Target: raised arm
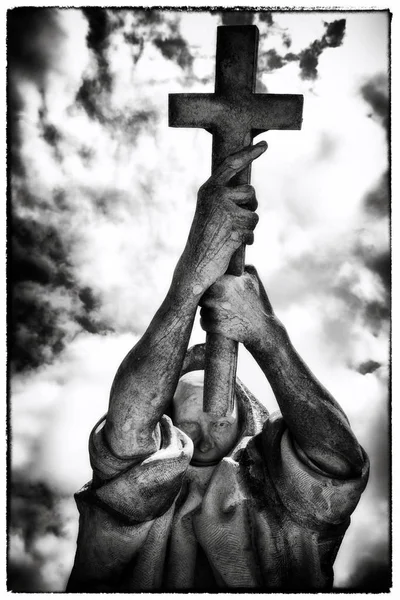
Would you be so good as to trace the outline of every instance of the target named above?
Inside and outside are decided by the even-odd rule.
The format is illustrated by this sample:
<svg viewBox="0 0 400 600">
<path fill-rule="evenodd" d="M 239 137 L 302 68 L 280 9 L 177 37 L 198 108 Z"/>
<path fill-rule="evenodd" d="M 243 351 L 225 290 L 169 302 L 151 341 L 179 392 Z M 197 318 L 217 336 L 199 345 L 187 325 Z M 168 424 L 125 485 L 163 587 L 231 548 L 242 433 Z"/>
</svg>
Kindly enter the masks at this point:
<svg viewBox="0 0 400 600">
<path fill-rule="evenodd" d="M 219 333 L 243 343 L 253 356 L 267 377 L 279 405 L 282 415 L 298 446 L 316 466 L 338 478 L 351 478 L 359 475 L 363 465 L 361 449 L 351 429 L 347 418 L 342 409 L 325 387 L 319 382 L 293 347 L 287 332 L 283 325 L 275 315 L 265 290 L 254 267 L 247 267 L 243 277 L 224 276 L 216 282 L 202 300 L 202 327 L 208 331 Z"/>
<path fill-rule="evenodd" d="M 253 188 L 249 186 L 228 187 L 230 179 L 265 151 L 266 143 L 260 143 L 229 157 L 200 189 L 194 218 L 184 251 L 175 269 L 171 285 L 166 297 L 143 336 L 127 355 L 118 369 L 112 386 L 105 429 L 106 438 L 113 453 L 121 458 L 146 456 L 157 449 L 156 425 L 174 394 L 188 343 L 198 302 L 205 290 L 225 272 L 234 251 L 243 243 L 253 243 L 253 234 L 258 218 L 254 211 L 257 205 Z"/>
</svg>

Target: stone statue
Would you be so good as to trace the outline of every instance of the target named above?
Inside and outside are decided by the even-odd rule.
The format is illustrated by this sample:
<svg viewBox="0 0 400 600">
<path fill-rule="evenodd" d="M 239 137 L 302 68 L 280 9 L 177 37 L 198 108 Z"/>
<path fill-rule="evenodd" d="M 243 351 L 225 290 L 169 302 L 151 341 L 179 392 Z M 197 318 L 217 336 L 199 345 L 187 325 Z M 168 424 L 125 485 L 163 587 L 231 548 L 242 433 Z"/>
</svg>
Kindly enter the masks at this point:
<svg viewBox="0 0 400 600">
<path fill-rule="evenodd" d="M 255 269 L 248 266 L 242 276 L 224 275 L 232 255 L 242 243 L 251 244 L 257 220 L 255 191 L 250 185 L 228 186 L 231 179 L 267 149 L 264 141 L 228 157 L 199 190 L 195 215 L 183 254 L 178 261 L 167 296 L 144 334 L 120 365 L 111 389 L 108 414 L 94 427 L 89 443 L 93 480 L 76 494 L 80 523 L 76 556 L 67 592 L 194 591 L 319 591 L 332 589 L 334 559 L 368 478 L 368 457 L 359 445 L 340 406 L 309 370 L 294 348 L 283 325 L 276 316 Z M 186 352 L 197 305 L 201 304 L 202 329 L 241 342 L 249 350 L 269 381 L 281 411 L 271 415 L 237 379 L 232 412 L 220 418 L 203 411 L 203 349 L 201 344 Z"/>
</svg>

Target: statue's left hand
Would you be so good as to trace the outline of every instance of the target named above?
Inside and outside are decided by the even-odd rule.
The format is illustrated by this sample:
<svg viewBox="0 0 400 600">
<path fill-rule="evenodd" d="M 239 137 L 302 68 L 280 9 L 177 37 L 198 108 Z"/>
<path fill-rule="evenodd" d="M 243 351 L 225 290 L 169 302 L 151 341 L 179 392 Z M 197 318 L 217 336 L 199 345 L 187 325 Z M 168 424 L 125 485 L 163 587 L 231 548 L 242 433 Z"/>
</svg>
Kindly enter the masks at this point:
<svg viewBox="0 0 400 600">
<path fill-rule="evenodd" d="M 207 291 L 201 298 L 201 326 L 207 332 L 221 334 L 225 337 L 241 342 L 250 348 L 261 344 L 268 347 L 272 350 L 282 338 L 283 326 L 275 315 L 265 290 L 255 268 L 251 266 L 246 266 L 245 271 L 241 277 L 229 275 L 222 276 Z"/>
</svg>

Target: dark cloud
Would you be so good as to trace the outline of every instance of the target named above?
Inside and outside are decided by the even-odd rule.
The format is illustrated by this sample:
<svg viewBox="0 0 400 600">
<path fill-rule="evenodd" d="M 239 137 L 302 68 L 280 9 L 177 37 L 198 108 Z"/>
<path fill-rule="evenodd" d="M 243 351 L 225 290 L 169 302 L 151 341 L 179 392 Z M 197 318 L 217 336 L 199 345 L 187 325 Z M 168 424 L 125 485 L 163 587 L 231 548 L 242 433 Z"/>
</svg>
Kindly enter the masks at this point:
<svg viewBox="0 0 400 600">
<path fill-rule="evenodd" d="M 340 19 L 330 23 L 324 22 L 325 32 L 321 38 L 311 43 L 310 46 L 302 50 L 297 54 L 291 52 L 283 55 L 280 55 L 273 49 L 266 52 L 261 55 L 260 67 L 266 71 L 272 71 L 281 68 L 290 62 L 295 61 L 299 63 L 300 73 L 301 78 L 307 80 L 315 80 L 318 76 L 318 66 L 320 57 L 323 51 L 327 48 L 335 48 L 342 44 L 345 33 L 346 23 L 346 19 Z M 285 33 L 283 33 L 283 42 L 286 47 L 290 47 L 291 43 L 290 37 Z"/>
<path fill-rule="evenodd" d="M 50 124 L 44 124 L 43 127 L 43 137 L 48 144 L 52 146 L 56 147 L 61 140 L 62 140 L 62 136 L 58 130 L 54 125 Z"/>
<path fill-rule="evenodd" d="M 391 257 L 389 249 L 378 253 L 366 260 L 366 264 L 372 271 L 378 275 L 387 292 L 390 290 L 391 282 Z"/>
<path fill-rule="evenodd" d="M 58 498 L 44 483 L 38 482 L 31 482 L 16 476 L 10 483 L 10 503 L 9 507 L 10 511 L 9 515 L 11 528 L 22 533 L 27 549 L 30 549 L 35 538 L 46 533 L 51 533 L 57 536 L 62 536 L 63 524 L 57 509 L 57 504 Z"/>
<path fill-rule="evenodd" d="M 390 297 L 391 291 L 391 255 L 389 243 L 389 225 L 387 235 L 387 246 L 378 248 L 361 235 L 360 239 L 354 244 L 353 250 L 355 258 L 360 261 L 362 265 L 371 271 L 378 279 L 383 288 L 383 296 L 380 300 L 364 301 L 359 307 L 359 301 L 349 289 L 345 290 L 341 288 L 338 293 L 348 295 L 347 301 L 351 304 L 361 308 L 365 323 L 373 332 L 377 333 L 390 317 L 391 303 Z M 384 219 L 388 217 L 389 203 L 388 199 L 389 191 L 388 172 L 384 172 L 377 183 L 366 195 L 364 199 L 364 206 L 367 212 L 375 217 Z"/>
<path fill-rule="evenodd" d="M 290 48 L 291 44 L 292 44 L 292 40 L 290 36 L 286 33 L 283 33 L 282 36 L 282 40 L 285 47 Z"/>
<path fill-rule="evenodd" d="M 267 11 L 263 11 L 263 12 L 258 13 L 259 20 L 262 22 L 265 22 L 268 26 L 272 26 L 274 23 L 273 17 L 271 12 Z"/>
<path fill-rule="evenodd" d="M 10 560 L 7 566 L 7 590 L 13 592 L 45 592 L 50 591 L 47 586 L 40 572 L 38 562 L 32 559 L 27 559 L 24 557 L 17 557 Z"/>
<path fill-rule="evenodd" d="M 45 363 L 51 362 L 52 358 L 64 349 L 64 343 L 65 333 L 58 325 L 61 312 L 56 310 L 43 298 L 44 294 L 43 288 L 39 288 L 33 293 L 25 287 L 18 285 L 13 287 L 12 300 L 12 306 L 9 315 L 11 322 L 9 329 L 9 362 L 11 370 L 20 371 L 30 368 L 36 368 Z"/>
<path fill-rule="evenodd" d="M 389 249 L 382 251 L 371 245 L 358 241 L 352 246 L 350 255 L 341 255 L 339 249 L 335 260 L 332 259 L 332 254 L 306 253 L 286 267 L 285 285 L 283 286 L 278 273 L 270 282 L 273 304 L 282 308 L 289 305 L 294 297 L 306 297 L 311 289 L 325 289 L 327 295 L 337 299 L 345 310 L 347 314 L 346 319 L 353 320 L 356 316 L 374 334 L 378 334 L 386 326 L 390 317 L 390 260 Z M 373 272 L 378 278 L 383 287 L 383 293 L 381 298 L 374 300 L 368 300 L 354 284 L 357 277 L 357 270 L 365 270 L 366 268 Z M 334 346 L 341 347 L 348 339 L 348 330 L 342 326 L 338 326 L 340 317 L 333 312 L 324 316 L 324 331 Z M 337 272 L 340 264 L 347 260 L 355 274 L 353 278 L 337 278 Z M 350 368 L 358 368 L 351 364 Z"/>
<path fill-rule="evenodd" d="M 83 107 L 91 118 L 96 119 L 103 124 L 107 120 L 104 112 L 107 96 L 111 91 L 113 79 L 110 70 L 106 54 L 109 41 L 109 35 L 112 28 L 109 17 L 109 11 L 105 9 L 93 7 L 82 8 L 83 13 L 88 20 L 89 30 L 87 37 L 88 46 L 93 50 L 97 68 L 95 76 L 91 78 L 84 78 L 80 88 L 77 93 L 76 99 L 77 103 Z"/>
<path fill-rule="evenodd" d="M 363 374 L 363 375 L 367 374 L 372 373 L 378 369 L 381 365 L 377 362 L 373 360 L 369 360 L 360 364 L 357 369 L 359 373 Z"/>
<path fill-rule="evenodd" d="M 112 76 L 110 72 L 109 65 L 105 53 L 108 47 L 109 41 L 109 35 L 113 28 L 110 22 L 109 13 L 108 9 L 93 7 L 86 7 L 81 10 L 89 22 L 89 31 L 87 35 L 87 41 L 88 45 L 94 52 L 97 63 L 96 91 L 105 90 L 110 91 L 112 84 Z"/>
<path fill-rule="evenodd" d="M 278 69 L 282 67 L 286 64 L 287 60 L 283 57 L 279 55 L 275 49 L 269 49 L 265 54 L 266 60 L 267 70 L 272 71 Z"/>
<path fill-rule="evenodd" d="M 377 593 L 380 592 L 389 592 L 392 585 L 392 573 L 390 556 L 389 531 L 389 525 L 387 522 L 387 538 L 374 545 L 372 551 L 367 552 L 360 548 L 358 550 L 358 555 L 355 568 L 351 577 L 347 584 L 346 589 L 353 592 Z"/>
<path fill-rule="evenodd" d="M 366 243 L 358 242 L 355 248 L 355 254 L 360 257 L 366 267 L 379 277 L 380 281 L 388 295 L 389 295 L 391 283 L 391 255 L 389 246 L 383 250 L 378 250 L 372 246 Z M 388 302 L 386 304 L 388 307 Z"/>
<path fill-rule="evenodd" d="M 77 154 L 80 158 L 82 162 L 85 167 L 89 167 L 91 166 L 96 155 L 95 149 L 90 147 L 86 145 L 83 145 L 77 149 Z M 60 197 L 59 200 L 61 200 Z"/>
<path fill-rule="evenodd" d="M 113 76 L 110 70 L 106 54 L 110 39 L 110 34 L 120 33 L 129 44 L 132 60 L 132 70 L 140 59 L 146 43 L 154 45 L 166 59 L 174 62 L 181 67 L 187 77 L 192 77 L 192 65 L 194 59 L 187 42 L 182 36 L 179 29 L 179 20 L 166 19 L 162 11 L 153 10 L 85 8 L 83 12 L 88 20 L 89 25 L 88 44 L 94 50 L 97 63 L 96 72 L 92 78 L 84 78 L 76 97 L 77 103 L 82 106 L 90 117 L 119 131 L 125 131 L 129 128 L 133 136 L 151 121 L 155 124 L 156 115 L 152 109 L 136 111 L 133 105 L 132 110 L 118 116 L 109 103 L 113 84 Z M 134 18 L 131 30 L 127 30 L 127 14 L 133 14 Z"/>
<path fill-rule="evenodd" d="M 389 125 L 389 112 L 388 89 L 388 79 L 386 74 L 377 74 L 360 87 L 360 93 L 362 97 L 369 105 L 373 112 L 368 115 L 378 121 L 387 131 Z"/>
<path fill-rule="evenodd" d="M 80 289 L 74 277 L 72 266 L 68 259 L 68 248 L 54 227 L 41 221 L 24 219 L 11 214 L 11 232 L 8 257 L 8 285 L 10 290 L 9 303 L 9 356 L 11 369 L 19 371 L 29 368 L 35 368 L 44 363 L 48 363 L 64 349 L 65 342 L 81 328 L 91 333 L 103 333 L 112 329 L 96 317 L 100 301 L 89 288 Z M 65 303 L 57 304 L 52 301 L 52 295 L 57 292 L 69 300 Z M 73 325 L 70 329 L 69 322 Z"/>
<path fill-rule="evenodd" d="M 25 281 L 34 281 L 45 284 L 50 283 L 67 287 L 72 286 L 72 276 L 69 264 L 67 260 L 67 249 L 58 232 L 53 226 L 31 219 L 23 219 L 12 213 L 11 220 L 12 242 L 10 271 L 11 283 Z"/>
<path fill-rule="evenodd" d="M 183 69 L 187 69 L 191 67 L 193 63 L 193 57 L 190 52 L 187 42 L 181 37 L 171 37 L 163 40 L 161 37 L 156 37 L 153 42 L 155 46 L 159 49 L 164 57 L 175 62 Z"/>
<path fill-rule="evenodd" d="M 308 48 L 307 48 L 300 53 L 299 58 L 300 75 L 302 79 L 316 79 L 318 74 L 317 67 L 318 67 L 319 57 L 322 51 L 320 43 L 316 41 Z"/>
<path fill-rule="evenodd" d="M 24 166 L 19 155 L 19 149 L 21 141 L 19 126 L 20 111 L 23 107 L 25 100 L 20 94 L 17 85 L 21 78 L 34 81 L 40 90 L 44 89 L 46 73 L 54 61 L 54 55 L 58 53 L 59 44 L 64 40 L 65 35 L 60 26 L 58 16 L 57 9 L 49 8 L 15 8 L 7 12 L 7 59 L 8 63 L 7 78 L 7 107 L 8 111 L 7 120 L 8 127 L 7 134 L 9 157 L 12 163 L 13 172 L 24 175 Z"/>
<path fill-rule="evenodd" d="M 89 312 L 97 308 L 98 308 L 99 302 L 90 287 L 85 287 L 80 290 L 78 295 L 84 307 L 85 311 Z"/>
<path fill-rule="evenodd" d="M 326 47 L 332 47 L 332 48 L 340 46 L 342 44 L 345 33 L 346 21 L 345 19 L 340 19 L 330 23 L 324 22 L 324 24 L 326 31 L 321 41 L 322 45 Z"/>
<path fill-rule="evenodd" d="M 84 7 L 81 9 L 88 22 L 89 26 L 89 31 L 87 35 L 87 39 L 88 47 L 92 49 L 96 54 L 102 58 L 103 49 L 107 46 L 107 39 L 112 28 L 108 18 L 108 13 L 106 9 L 97 7 Z"/>
<path fill-rule="evenodd" d="M 167 59 L 177 63 L 188 75 L 191 75 L 192 66 L 194 58 L 191 52 L 188 42 L 182 37 L 179 26 L 179 20 L 177 19 L 173 21 L 168 20 L 163 24 L 162 21 L 157 22 L 157 25 L 162 24 L 164 28 L 150 28 L 151 41 L 161 52 L 163 56 Z M 167 30 L 165 33 L 165 24 L 167 25 Z"/>
<path fill-rule="evenodd" d="M 39 88 L 44 86 L 44 78 L 48 69 L 52 64 L 60 42 L 64 40 L 65 34 L 60 27 L 57 8 L 15 8 L 7 12 L 7 55 L 10 71 L 17 70 L 26 77 L 37 82 Z"/>
<path fill-rule="evenodd" d="M 94 334 L 104 334 L 102 333 L 113 331 L 113 328 L 109 326 L 106 322 L 98 318 L 96 315 L 97 310 L 99 309 L 101 304 L 100 299 L 90 287 L 86 286 L 78 291 L 78 296 L 82 304 L 82 313 L 75 316 L 76 321 L 86 332 Z"/>
<path fill-rule="evenodd" d="M 360 316 L 365 327 L 367 327 L 374 335 L 378 335 L 387 323 L 390 317 L 390 300 L 388 294 L 385 294 L 384 298 L 379 300 L 366 300 L 353 290 L 353 281 L 349 280 L 332 286 L 332 294 L 343 302 L 348 308 L 349 313 Z M 336 327 L 337 321 L 333 318 L 331 335 L 347 335 L 345 330 Z"/>
<path fill-rule="evenodd" d="M 41 109 L 39 109 L 39 122 L 38 126 L 39 130 L 39 134 L 47 143 L 51 148 L 53 156 L 57 162 L 61 163 L 63 158 L 62 153 L 60 149 L 60 144 L 63 140 L 63 136 L 57 127 L 49 121 L 48 117 L 48 113 L 45 102 L 43 97 L 43 105 Z"/>
<path fill-rule="evenodd" d="M 19 552 L 14 549 L 12 554 L 8 546 L 7 581 L 7 590 L 17 592 L 27 592 L 52 591 L 51 587 L 41 571 L 46 559 L 35 549 L 35 544 L 48 535 L 53 536 L 61 540 L 66 535 L 65 528 L 65 518 L 60 509 L 61 498 L 52 493 L 48 487 L 42 483 L 33 483 L 16 477 L 10 482 L 8 507 L 9 513 L 9 525 L 8 529 L 9 541 L 11 536 L 18 536 L 22 543 Z"/>
<path fill-rule="evenodd" d="M 375 300 L 367 304 L 365 311 L 365 318 L 367 323 L 376 331 L 381 322 L 387 322 L 390 317 L 391 303 L 390 299 L 391 289 L 391 255 L 389 243 L 389 225 L 388 227 L 387 238 L 388 240 L 386 249 L 377 249 L 370 244 L 361 242 L 357 243 L 355 250 L 356 255 L 360 258 L 365 266 L 377 276 L 384 289 L 384 298 L 380 301 Z M 364 207 L 368 213 L 377 218 L 387 218 L 389 215 L 389 173 L 385 172 L 380 178 L 377 183 L 366 195 L 364 199 Z"/>
<path fill-rule="evenodd" d="M 390 317 L 389 299 L 386 301 L 372 301 L 367 303 L 364 308 L 364 316 L 365 324 L 376 334 L 380 331 L 383 323 L 387 323 Z"/>
<path fill-rule="evenodd" d="M 302 79 L 316 79 L 318 75 L 318 71 L 317 69 L 320 56 L 325 48 L 334 48 L 339 46 L 342 44 L 345 33 L 346 22 L 345 18 L 328 23 L 324 22 L 324 24 L 326 31 L 320 40 L 316 40 L 307 48 L 300 53 L 299 58 L 300 75 Z"/>
<path fill-rule="evenodd" d="M 364 205 L 367 212 L 378 217 L 387 217 L 389 213 L 389 173 L 387 170 L 381 177 L 377 183 L 366 195 L 364 199 Z"/>
<path fill-rule="evenodd" d="M 76 100 L 77 104 L 82 106 L 90 118 L 98 120 L 102 124 L 105 120 L 103 114 L 101 98 L 103 87 L 109 87 L 109 80 L 106 80 L 99 72 L 99 77 L 88 79 L 84 78 L 80 88 L 79 89 L 76 96 Z"/>
</svg>

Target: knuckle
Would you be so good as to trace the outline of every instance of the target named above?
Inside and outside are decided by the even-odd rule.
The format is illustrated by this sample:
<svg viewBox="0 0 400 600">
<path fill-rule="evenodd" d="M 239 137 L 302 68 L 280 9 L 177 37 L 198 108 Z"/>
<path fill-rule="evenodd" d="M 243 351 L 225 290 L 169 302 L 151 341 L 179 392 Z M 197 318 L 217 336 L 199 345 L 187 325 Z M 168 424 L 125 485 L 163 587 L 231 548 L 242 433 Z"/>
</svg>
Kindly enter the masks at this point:
<svg viewBox="0 0 400 600">
<path fill-rule="evenodd" d="M 208 180 L 202 184 L 199 189 L 198 194 L 201 195 L 202 195 L 208 191 L 209 187 L 209 180 Z"/>
<path fill-rule="evenodd" d="M 243 238 L 243 233 L 240 233 L 235 227 L 231 232 L 229 238 L 229 239 L 232 244 L 234 248 L 235 247 L 240 244 Z"/>
<path fill-rule="evenodd" d="M 245 266 L 245 271 L 248 275 L 249 276 L 256 276 L 257 274 L 257 272 L 254 266 L 255 265 L 250 264 Z"/>
<path fill-rule="evenodd" d="M 244 237 L 244 243 L 247 245 L 252 245 L 254 242 L 254 233 L 252 232 L 247 232 Z"/>
<path fill-rule="evenodd" d="M 259 220 L 259 218 L 258 214 L 254 212 L 254 213 L 251 214 L 253 227 L 254 227 L 258 224 Z"/>
<path fill-rule="evenodd" d="M 246 216 L 243 220 L 243 226 L 245 229 L 249 229 L 253 230 L 255 228 L 259 221 L 259 217 L 257 213 L 248 211 L 248 213 Z"/>
</svg>

